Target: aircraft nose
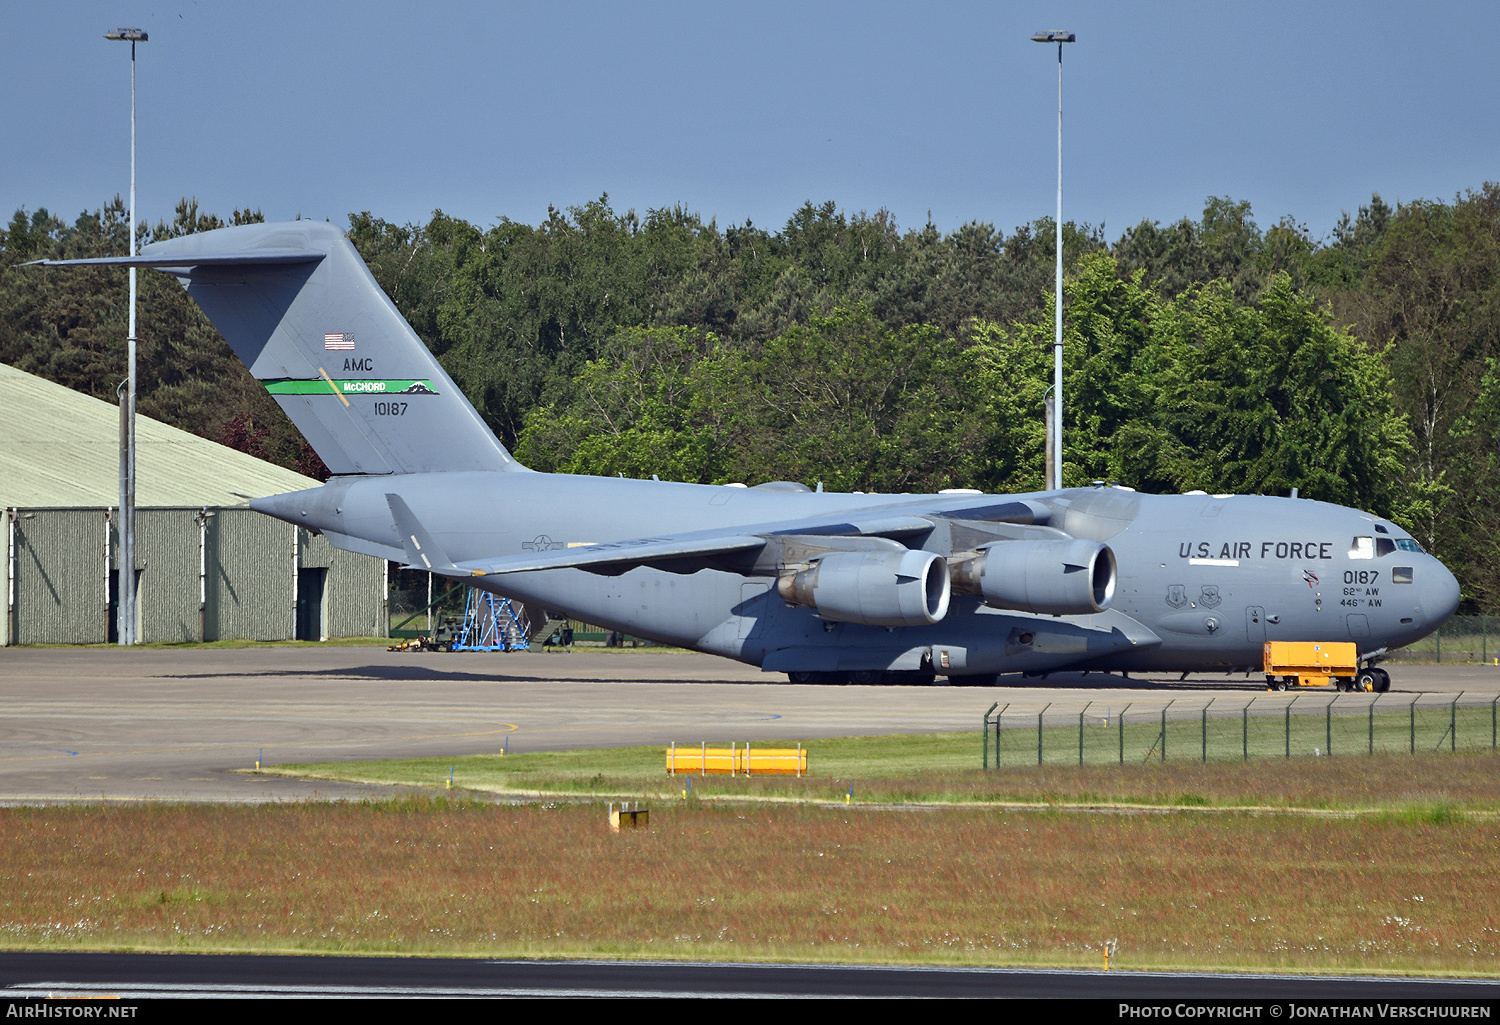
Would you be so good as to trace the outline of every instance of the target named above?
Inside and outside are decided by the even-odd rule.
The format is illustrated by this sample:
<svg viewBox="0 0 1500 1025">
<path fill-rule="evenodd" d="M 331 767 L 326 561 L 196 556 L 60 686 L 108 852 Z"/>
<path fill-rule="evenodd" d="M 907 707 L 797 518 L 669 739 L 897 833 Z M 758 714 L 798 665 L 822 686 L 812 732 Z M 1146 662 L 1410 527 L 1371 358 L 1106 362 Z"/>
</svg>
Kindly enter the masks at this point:
<svg viewBox="0 0 1500 1025">
<path fill-rule="evenodd" d="M 1460 599 L 1460 588 L 1456 577 L 1440 562 L 1434 559 L 1434 572 L 1426 573 L 1427 583 L 1423 597 L 1423 609 L 1430 624 L 1434 627 L 1440 625 L 1452 616 L 1457 609 Z"/>
</svg>

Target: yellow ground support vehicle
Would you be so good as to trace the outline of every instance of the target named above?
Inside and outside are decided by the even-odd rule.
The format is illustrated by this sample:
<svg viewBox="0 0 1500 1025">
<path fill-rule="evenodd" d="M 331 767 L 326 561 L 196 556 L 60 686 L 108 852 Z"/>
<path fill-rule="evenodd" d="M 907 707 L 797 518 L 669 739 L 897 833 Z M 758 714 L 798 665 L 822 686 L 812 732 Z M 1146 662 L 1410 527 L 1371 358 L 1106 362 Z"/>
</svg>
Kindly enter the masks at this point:
<svg viewBox="0 0 1500 1025">
<path fill-rule="evenodd" d="M 1382 669 L 1360 669 L 1357 646 L 1350 642 L 1298 642 L 1270 641 L 1264 645 L 1264 668 L 1268 690 L 1284 690 L 1291 686 L 1304 687 L 1333 687 L 1341 691 L 1361 690 L 1371 692 L 1388 690 L 1390 677 Z"/>
</svg>

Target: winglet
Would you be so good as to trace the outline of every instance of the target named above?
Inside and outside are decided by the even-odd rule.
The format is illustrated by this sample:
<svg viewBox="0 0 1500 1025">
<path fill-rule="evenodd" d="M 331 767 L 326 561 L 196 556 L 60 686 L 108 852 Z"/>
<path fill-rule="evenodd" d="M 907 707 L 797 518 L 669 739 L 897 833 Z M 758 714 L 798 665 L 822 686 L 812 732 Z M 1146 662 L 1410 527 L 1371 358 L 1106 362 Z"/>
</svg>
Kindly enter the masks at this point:
<svg viewBox="0 0 1500 1025">
<path fill-rule="evenodd" d="M 394 518 L 395 524 L 402 537 L 407 565 L 443 575 L 458 576 L 468 575 L 455 565 L 416 518 L 408 506 L 398 494 L 386 493 L 385 498 Z"/>
</svg>

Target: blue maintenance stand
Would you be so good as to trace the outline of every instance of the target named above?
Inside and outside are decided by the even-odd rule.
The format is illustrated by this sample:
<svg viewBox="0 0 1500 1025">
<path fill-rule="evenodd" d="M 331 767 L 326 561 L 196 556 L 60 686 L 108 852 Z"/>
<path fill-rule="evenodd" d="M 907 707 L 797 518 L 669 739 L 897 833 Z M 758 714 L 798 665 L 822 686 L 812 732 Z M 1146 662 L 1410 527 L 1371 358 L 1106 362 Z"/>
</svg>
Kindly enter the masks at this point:
<svg viewBox="0 0 1500 1025">
<path fill-rule="evenodd" d="M 524 615 L 510 600 L 476 588 L 469 588 L 464 622 L 452 645 L 453 651 L 506 651 L 529 650 L 528 633 Z"/>
</svg>

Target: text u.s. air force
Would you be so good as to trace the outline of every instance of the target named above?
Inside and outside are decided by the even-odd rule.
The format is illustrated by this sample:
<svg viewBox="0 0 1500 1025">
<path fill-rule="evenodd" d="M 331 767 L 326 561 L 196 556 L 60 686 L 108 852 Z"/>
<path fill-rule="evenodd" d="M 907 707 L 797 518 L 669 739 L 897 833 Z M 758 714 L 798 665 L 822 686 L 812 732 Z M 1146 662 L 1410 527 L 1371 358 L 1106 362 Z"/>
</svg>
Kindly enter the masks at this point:
<svg viewBox="0 0 1500 1025">
<path fill-rule="evenodd" d="M 1179 557 L 1184 559 L 1195 558 L 1229 560 L 1258 559 L 1331 560 L 1335 557 L 1336 544 L 1332 541 L 1294 540 L 1273 541 L 1267 540 L 1258 542 L 1246 541 L 1184 541 L 1179 544 Z"/>
</svg>

